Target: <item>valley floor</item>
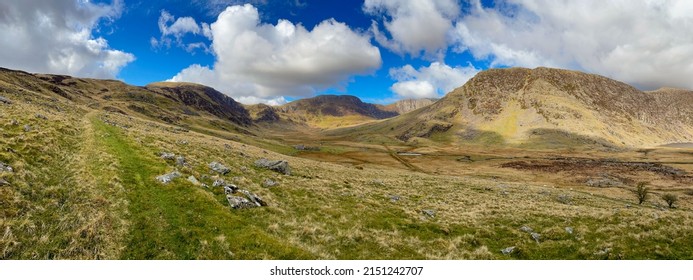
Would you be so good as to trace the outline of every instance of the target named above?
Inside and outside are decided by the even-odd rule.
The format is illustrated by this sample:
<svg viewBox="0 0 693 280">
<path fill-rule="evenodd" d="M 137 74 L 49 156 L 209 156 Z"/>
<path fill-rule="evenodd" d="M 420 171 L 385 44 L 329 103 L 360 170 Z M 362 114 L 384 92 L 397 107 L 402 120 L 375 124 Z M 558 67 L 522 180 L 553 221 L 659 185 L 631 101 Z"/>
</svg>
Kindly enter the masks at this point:
<svg viewBox="0 0 693 280">
<path fill-rule="evenodd" d="M 659 149 L 609 154 L 534 152 L 471 147 L 461 151 L 438 146 L 426 148 L 330 141 L 321 143 L 321 151 L 295 151 L 287 144 L 268 142 L 252 145 L 123 115 L 64 105 L 45 107 L 48 102 L 28 96 L 9 105 L 2 105 L 0 124 L 0 161 L 12 167 L 12 171 L 1 171 L 0 198 L 0 259 L 693 259 L 693 214 L 690 175 L 670 176 L 666 168 L 640 167 L 632 162 L 664 161 L 690 174 L 690 150 Z M 238 210 L 229 208 L 223 188 L 212 186 L 215 179 L 224 179 L 263 198 L 269 206 Z M 288 160 L 293 173 L 289 176 L 254 166 L 254 162 L 260 158 Z M 648 201 L 639 206 L 632 191 L 635 181 L 649 180 L 654 192 Z M 670 192 L 678 194 L 677 208 L 667 208 L 659 195 Z M 165 185 L 157 181 L 155 177 L 176 170 L 184 175 Z M 183 167 L 157 155 L 165 151 L 186 157 Z M 618 181 L 623 185 L 587 186 L 585 180 L 602 178 Z M 224 175 L 211 171 L 208 165 L 214 160 L 230 167 L 231 173 Z M 185 179 L 192 175 L 208 187 L 196 185 Z M 264 188 L 263 182 L 269 178 L 279 184 Z M 404 150 L 423 155 L 398 155 Z M 605 163 L 594 159 L 617 157 Z"/>
</svg>

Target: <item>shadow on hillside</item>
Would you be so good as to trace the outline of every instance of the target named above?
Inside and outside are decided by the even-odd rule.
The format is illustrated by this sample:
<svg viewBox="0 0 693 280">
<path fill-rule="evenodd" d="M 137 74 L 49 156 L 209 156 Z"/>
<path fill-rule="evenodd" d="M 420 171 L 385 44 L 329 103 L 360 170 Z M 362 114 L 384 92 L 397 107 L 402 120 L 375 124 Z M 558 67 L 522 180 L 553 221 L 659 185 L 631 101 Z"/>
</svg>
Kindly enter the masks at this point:
<svg viewBox="0 0 693 280">
<path fill-rule="evenodd" d="M 601 138 L 582 135 L 577 134 L 558 129 L 533 129 L 528 134 L 528 139 L 523 143 L 517 146 L 520 148 L 535 149 L 593 149 L 603 151 L 618 151 L 623 149 L 606 140 Z"/>
</svg>

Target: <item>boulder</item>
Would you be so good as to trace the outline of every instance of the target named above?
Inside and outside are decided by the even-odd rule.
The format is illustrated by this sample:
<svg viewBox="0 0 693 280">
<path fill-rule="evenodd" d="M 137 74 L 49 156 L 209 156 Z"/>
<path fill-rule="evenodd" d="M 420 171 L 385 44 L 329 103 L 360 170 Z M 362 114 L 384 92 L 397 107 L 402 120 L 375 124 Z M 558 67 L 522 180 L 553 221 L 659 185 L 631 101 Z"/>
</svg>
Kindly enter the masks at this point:
<svg viewBox="0 0 693 280">
<path fill-rule="evenodd" d="M 191 176 L 188 177 L 187 180 L 192 183 L 192 184 L 197 186 L 198 185 L 202 185 L 201 182 L 198 181 L 195 177 L 191 175 Z"/>
<path fill-rule="evenodd" d="M 251 202 L 247 199 L 242 197 L 230 195 L 226 196 L 228 202 L 229 202 L 230 207 L 234 209 L 240 209 L 257 207 L 257 205 Z"/>
<path fill-rule="evenodd" d="M 235 193 L 240 189 L 235 185 L 231 184 L 225 184 L 223 188 L 226 195 L 230 194 Z"/>
<path fill-rule="evenodd" d="M 522 226 L 520 229 L 520 230 L 528 233 L 532 233 L 533 231 L 533 229 L 527 226 Z"/>
<path fill-rule="evenodd" d="M 434 218 L 436 213 L 434 210 L 429 209 L 426 209 L 422 210 L 422 213 L 432 218 Z"/>
<path fill-rule="evenodd" d="M 3 162 L 0 162 L 0 172 L 10 172 L 10 173 L 14 171 L 12 167 L 7 164 Z"/>
<path fill-rule="evenodd" d="M 288 162 L 283 160 L 278 160 L 274 161 L 263 158 L 256 161 L 255 164 L 256 167 L 265 168 L 286 175 L 290 175 L 291 172 L 290 169 Z"/>
<path fill-rule="evenodd" d="M 540 242 L 541 236 L 539 233 L 532 232 L 531 234 L 530 232 L 531 237 L 538 243 Z"/>
<path fill-rule="evenodd" d="M 514 251 L 515 247 L 516 246 L 510 246 L 512 247 L 508 247 L 501 250 L 502 254 L 506 255 L 510 254 Z"/>
<path fill-rule="evenodd" d="M 179 177 L 183 175 L 180 172 L 176 171 L 170 173 L 162 175 L 156 177 L 157 180 L 164 184 L 166 184 Z"/>
<path fill-rule="evenodd" d="M 239 190 L 240 193 L 244 194 L 249 201 L 253 203 L 257 206 L 267 206 L 267 204 L 266 202 L 256 195 L 246 190 Z"/>
<path fill-rule="evenodd" d="M 35 117 L 40 119 L 47 120 L 49 119 L 44 115 L 40 114 L 36 114 Z"/>
<path fill-rule="evenodd" d="M 218 162 L 214 161 L 216 162 L 212 162 L 209 164 L 209 168 L 216 172 L 220 173 L 220 174 L 224 175 L 230 172 L 230 169 L 222 164 Z"/>
<path fill-rule="evenodd" d="M 267 188 L 275 186 L 278 184 L 277 182 L 271 179 L 266 179 L 262 182 L 262 186 Z"/>
<path fill-rule="evenodd" d="M 26 132 L 30 132 L 32 129 L 33 128 L 29 125 L 25 125 L 23 128 L 24 131 Z"/>
<path fill-rule="evenodd" d="M 177 165 L 183 167 L 181 166 L 185 166 L 187 165 L 186 158 L 183 156 L 178 155 L 180 156 L 176 157 L 176 163 Z"/>
<path fill-rule="evenodd" d="M 162 152 L 159 154 L 162 159 L 167 160 L 173 160 L 175 158 L 175 154 L 173 153 L 166 152 Z"/>
<path fill-rule="evenodd" d="M 0 178 L 0 186 L 9 186 L 10 184 L 9 182 L 4 179 Z"/>
<path fill-rule="evenodd" d="M 565 227 L 565 230 L 567 233 L 572 235 L 574 231 L 572 227 Z"/>
<path fill-rule="evenodd" d="M 0 103 L 11 104 L 12 104 L 12 101 L 2 96 L 0 96 Z"/>
</svg>

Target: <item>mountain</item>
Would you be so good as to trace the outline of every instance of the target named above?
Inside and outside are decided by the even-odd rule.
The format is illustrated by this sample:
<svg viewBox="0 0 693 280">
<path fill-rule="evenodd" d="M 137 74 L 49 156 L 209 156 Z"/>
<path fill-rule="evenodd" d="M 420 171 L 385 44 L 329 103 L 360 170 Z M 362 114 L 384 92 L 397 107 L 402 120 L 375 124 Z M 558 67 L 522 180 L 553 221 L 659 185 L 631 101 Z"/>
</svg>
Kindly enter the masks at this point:
<svg viewBox="0 0 693 280">
<path fill-rule="evenodd" d="M 380 106 L 381 109 L 385 111 L 394 112 L 398 113 L 399 115 L 407 113 L 432 104 L 440 99 L 428 98 L 422 98 L 420 99 L 403 99 L 391 104 Z"/>
<path fill-rule="evenodd" d="M 651 92 L 644 92 L 624 83 L 597 75 L 565 70 L 540 67 L 535 69 L 518 68 L 485 70 L 479 73 L 465 84 L 449 93 L 439 101 L 425 108 L 382 122 L 334 132 L 348 134 L 365 132 L 387 134 L 404 141 L 437 135 L 436 139 L 452 143 L 465 142 L 492 144 L 506 144 L 545 148 L 586 145 L 591 146 L 653 146 L 675 142 L 693 142 L 693 91 L 665 89 Z"/>
<path fill-rule="evenodd" d="M 277 107 L 276 110 L 281 116 L 296 123 L 305 123 L 309 125 L 324 128 L 331 128 L 362 123 L 374 120 L 383 119 L 393 117 L 398 115 L 396 112 L 386 111 L 373 104 L 363 102 L 358 97 L 347 95 L 320 95 L 315 97 L 297 100 L 281 106 Z"/>
</svg>

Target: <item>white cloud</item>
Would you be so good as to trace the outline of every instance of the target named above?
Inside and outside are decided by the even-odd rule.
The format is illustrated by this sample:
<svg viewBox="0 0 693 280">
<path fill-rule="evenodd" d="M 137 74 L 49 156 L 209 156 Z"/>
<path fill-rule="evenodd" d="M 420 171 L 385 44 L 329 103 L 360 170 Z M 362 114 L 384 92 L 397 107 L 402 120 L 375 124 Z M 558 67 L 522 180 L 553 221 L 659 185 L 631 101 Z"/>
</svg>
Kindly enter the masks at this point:
<svg viewBox="0 0 693 280">
<path fill-rule="evenodd" d="M 202 42 L 188 43 L 183 43 L 183 37 L 188 34 L 201 35 L 211 40 L 212 36 L 209 24 L 203 22 L 198 24 L 196 20 L 191 17 L 182 17 L 176 18 L 166 10 L 162 10 L 158 22 L 158 26 L 161 33 L 160 39 L 150 38 L 150 43 L 152 47 L 157 48 L 165 47 L 170 48 L 172 41 L 171 37 L 174 38 L 178 46 L 193 54 L 196 49 L 202 49 L 208 52 L 208 48 L 206 44 Z"/>
<path fill-rule="evenodd" d="M 675 0 L 647 1 L 559 1 L 537 0 L 512 0 L 493 8 L 482 7 L 478 1 L 473 1 L 471 13 L 458 21 L 455 30 L 459 41 L 458 51 L 468 50 L 478 59 L 490 59 L 492 65 L 505 66 L 549 66 L 574 69 L 601 74 L 645 88 L 654 88 L 662 86 L 693 87 L 693 5 L 693 1 Z"/>
<path fill-rule="evenodd" d="M 282 96 L 306 96 L 314 94 L 315 90 L 338 86 L 357 74 L 366 74 L 380 67 L 382 62 L 378 48 L 370 44 L 370 38 L 366 35 L 355 32 L 346 25 L 331 19 L 322 22 L 309 31 L 301 25 L 296 25 L 286 20 L 279 20 L 276 25 L 261 23 L 257 8 L 248 4 L 229 7 L 219 15 L 217 21 L 210 26 L 212 37 L 212 50 L 217 59 L 213 67 L 193 65 L 183 70 L 170 80 L 175 81 L 183 81 L 200 83 L 212 86 L 238 100 L 274 100 Z"/>
<path fill-rule="evenodd" d="M 418 57 L 423 51 L 426 56 L 431 57 L 435 56 L 440 57 L 445 55 L 449 41 L 449 33 L 453 27 L 453 21 L 459 16 L 460 8 L 456 0 L 425 0 L 409 1 L 387 0 L 366 0 L 363 6 L 365 12 L 372 15 L 382 15 L 385 28 L 392 38 L 390 39 L 380 30 L 377 22 L 373 21 L 371 29 L 378 43 L 387 48 L 399 54 L 409 54 L 414 57 Z"/>
<path fill-rule="evenodd" d="M 471 64 L 465 67 L 457 66 L 453 68 L 443 63 L 437 62 L 433 62 L 427 67 L 421 67 L 417 70 L 409 64 L 402 67 L 390 69 L 390 76 L 397 81 L 390 89 L 402 98 L 437 98 L 461 86 L 465 83 L 480 71 Z"/>
<path fill-rule="evenodd" d="M 28 0 L 26 1 L 0 1 L 0 28 L 3 38 L 0 42 L 0 66 L 34 72 L 66 74 L 76 76 L 102 78 L 115 78 L 121 69 L 135 59 L 134 55 L 122 51 L 111 49 L 104 38 L 92 36 L 101 21 L 113 21 L 121 15 L 122 3 L 117 0 L 110 5 L 102 4 L 94 4 L 87 1 L 61 0 L 50 1 Z"/>
</svg>

